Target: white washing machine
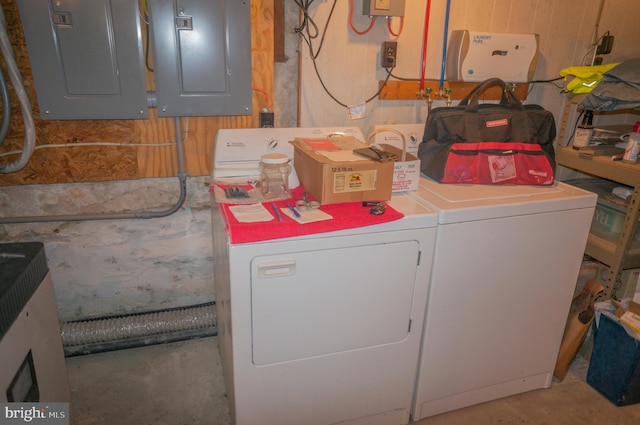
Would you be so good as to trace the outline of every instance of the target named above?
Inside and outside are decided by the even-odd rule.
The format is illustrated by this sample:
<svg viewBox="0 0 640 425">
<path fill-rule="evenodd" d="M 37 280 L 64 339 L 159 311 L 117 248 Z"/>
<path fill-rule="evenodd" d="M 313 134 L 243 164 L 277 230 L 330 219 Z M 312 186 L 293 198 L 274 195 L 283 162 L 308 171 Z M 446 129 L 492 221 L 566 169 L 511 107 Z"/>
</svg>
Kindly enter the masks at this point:
<svg viewBox="0 0 640 425">
<path fill-rule="evenodd" d="M 418 377 L 412 416 L 415 420 L 475 404 L 531 390 L 549 387 L 579 271 L 597 199 L 594 194 L 562 183 L 549 186 L 444 185 L 422 177 L 420 186 L 414 196 L 438 212 L 439 220 Z"/>
<path fill-rule="evenodd" d="M 404 193 L 394 196 L 388 204 L 405 215 L 399 220 L 366 227 L 249 243 L 230 244 L 225 219 L 217 203 L 212 199 L 215 293 L 217 308 L 219 342 L 227 391 L 233 423 L 237 425 L 326 425 L 330 424 L 373 425 L 405 424 L 409 421 L 436 230 L 436 213 Z M 292 137 L 326 137 L 333 129 L 276 129 L 219 130 L 216 138 L 212 174 L 213 179 L 234 175 L 231 156 L 220 152 L 236 146 L 239 167 L 250 179 L 256 175 L 259 157 L 266 151 L 285 148 Z"/>
</svg>

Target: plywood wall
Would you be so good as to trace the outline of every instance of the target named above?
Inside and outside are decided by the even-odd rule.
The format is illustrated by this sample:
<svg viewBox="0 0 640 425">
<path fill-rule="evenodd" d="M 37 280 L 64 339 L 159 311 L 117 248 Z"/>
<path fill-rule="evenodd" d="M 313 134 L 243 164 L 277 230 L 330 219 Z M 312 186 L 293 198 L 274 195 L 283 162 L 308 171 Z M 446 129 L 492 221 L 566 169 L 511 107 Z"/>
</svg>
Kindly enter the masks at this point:
<svg viewBox="0 0 640 425">
<path fill-rule="evenodd" d="M 32 107 L 36 127 L 37 149 L 24 169 L 16 173 L 0 175 L 0 185 L 10 185 L 99 181 L 175 176 L 177 171 L 176 139 L 174 118 L 158 118 L 155 109 L 150 109 L 150 118 L 145 120 L 95 120 L 73 121 L 45 121 L 40 119 L 28 54 L 19 17 L 16 0 L 1 0 L 2 6 L 6 17 L 9 35 Z M 218 128 L 240 128 L 257 126 L 259 109 L 265 106 L 265 92 L 272 100 L 273 86 L 273 33 L 274 11 L 273 0 L 251 0 L 252 65 L 253 69 L 253 116 L 196 117 L 182 118 L 181 123 L 185 148 L 185 160 L 188 173 L 192 176 L 209 175 L 211 154 L 214 138 Z M 6 140 L 0 147 L 0 153 L 20 150 L 25 136 L 17 99 L 11 88 L 13 111 L 10 130 Z M 0 163 L 12 162 L 18 158 L 18 154 L 0 157 Z M 147 71 L 147 90 L 153 90 L 153 75 Z M 78 146 L 91 142 L 93 146 Z M 120 146 L 106 146 L 100 144 L 115 144 Z"/>
</svg>

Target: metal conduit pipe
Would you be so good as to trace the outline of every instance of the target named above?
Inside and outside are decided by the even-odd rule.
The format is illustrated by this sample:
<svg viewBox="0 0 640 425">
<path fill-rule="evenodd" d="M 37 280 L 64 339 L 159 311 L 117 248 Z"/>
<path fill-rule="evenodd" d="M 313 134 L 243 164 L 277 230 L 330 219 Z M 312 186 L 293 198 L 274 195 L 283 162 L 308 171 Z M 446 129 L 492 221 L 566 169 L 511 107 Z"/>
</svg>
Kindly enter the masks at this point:
<svg viewBox="0 0 640 425">
<path fill-rule="evenodd" d="M 6 22 L 3 10 L 0 7 L 0 49 L 5 60 L 9 77 L 15 91 L 20 104 L 24 125 L 24 130 L 25 134 L 22 152 L 19 158 L 15 161 L 8 164 L 0 165 L 0 173 L 11 173 L 19 171 L 24 167 L 34 152 L 36 143 L 35 126 L 33 119 L 30 102 L 28 96 L 24 87 L 22 77 L 14 57 L 13 51 L 9 37 L 6 30 Z"/>
<path fill-rule="evenodd" d="M 64 350 L 67 357 L 136 347 L 217 335 L 216 325 L 215 302 L 212 303 L 153 312 L 62 323 L 61 328 Z M 184 203 L 187 195 L 184 150 L 180 117 L 175 117 L 176 150 L 178 163 L 178 175 L 180 186 L 179 198 L 175 204 L 164 210 L 155 210 L 138 212 L 39 216 L 9 217 L 0 217 L 0 224 L 32 223 L 37 222 L 105 220 L 128 219 L 145 219 L 165 217 L 177 212 Z M 149 94 L 148 99 L 149 107 L 155 107 L 155 94 Z"/>
<path fill-rule="evenodd" d="M 7 82 L 3 72 L 0 67 L 0 96 L 2 103 L 2 123 L 0 129 L 0 145 L 4 142 L 10 126 L 11 116 L 11 111 L 10 96 Z"/>
<path fill-rule="evenodd" d="M 176 146 L 178 165 L 178 171 L 177 175 L 180 183 L 180 192 L 178 201 L 175 204 L 164 210 L 156 210 L 132 212 L 66 215 L 31 216 L 17 217 L 0 217 L 0 224 L 34 223 L 39 222 L 74 221 L 105 220 L 130 219 L 145 219 L 165 217 L 171 215 L 180 209 L 186 199 L 187 193 L 186 182 L 187 174 L 185 170 L 184 152 L 182 140 L 182 133 L 180 117 L 175 117 Z"/>
</svg>

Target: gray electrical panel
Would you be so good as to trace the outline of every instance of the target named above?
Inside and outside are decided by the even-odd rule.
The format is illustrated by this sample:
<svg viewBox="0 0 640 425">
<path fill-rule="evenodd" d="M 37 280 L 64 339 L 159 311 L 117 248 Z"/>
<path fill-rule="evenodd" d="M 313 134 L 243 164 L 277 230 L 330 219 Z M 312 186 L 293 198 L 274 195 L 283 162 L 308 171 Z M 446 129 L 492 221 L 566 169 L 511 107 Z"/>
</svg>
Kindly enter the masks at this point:
<svg viewBox="0 0 640 425">
<path fill-rule="evenodd" d="M 155 87 L 158 116 L 193 116 L 248 115 L 252 114 L 251 100 L 252 90 L 250 0 L 147 0 L 151 18 L 151 24 Z"/>
<path fill-rule="evenodd" d="M 147 99 L 138 4 L 138 0 L 17 0 L 31 64 L 41 117 L 45 119 L 65 120 L 70 119 L 127 119 L 148 118 Z"/>
</svg>

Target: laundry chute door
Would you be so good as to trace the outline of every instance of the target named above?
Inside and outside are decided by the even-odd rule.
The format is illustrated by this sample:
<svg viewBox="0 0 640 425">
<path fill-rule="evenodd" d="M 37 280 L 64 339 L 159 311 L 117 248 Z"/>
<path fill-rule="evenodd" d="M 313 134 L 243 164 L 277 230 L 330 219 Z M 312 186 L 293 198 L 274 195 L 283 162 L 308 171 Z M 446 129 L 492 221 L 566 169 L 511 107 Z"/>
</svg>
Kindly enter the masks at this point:
<svg viewBox="0 0 640 425">
<path fill-rule="evenodd" d="M 253 364 L 263 365 L 403 342 L 408 337 L 419 252 L 418 241 L 398 241 L 390 243 L 363 245 L 254 257 L 251 266 L 251 292 Z"/>
</svg>

